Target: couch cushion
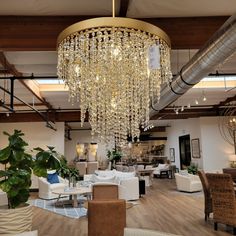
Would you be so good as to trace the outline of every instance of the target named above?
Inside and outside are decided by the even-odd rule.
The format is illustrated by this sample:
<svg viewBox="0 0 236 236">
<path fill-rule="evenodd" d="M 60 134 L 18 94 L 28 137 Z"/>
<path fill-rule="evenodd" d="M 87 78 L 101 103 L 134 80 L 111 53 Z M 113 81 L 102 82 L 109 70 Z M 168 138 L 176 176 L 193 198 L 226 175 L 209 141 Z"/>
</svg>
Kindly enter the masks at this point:
<svg viewBox="0 0 236 236">
<path fill-rule="evenodd" d="M 116 171 L 116 175 L 115 173 L 116 177 L 120 180 L 127 179 L 134 177 L 135 177 L 135 172 L 124 172 Z"/>
<path fill-rule="evenodd" d="M 167 169 L 169 167 L 168 164 L 159 164 L 158 167 L 158 169 Z"/>
<path fill-rule="evenodd" d="M 48 174 L 47 176 L 47 180 L 50 184 L 59 183 L 60 182 L 58 177 L 57 173 L 52 173 L 54 174 Z"/>
<path fill-rule="evenodd" d="M 187 170 L 180 170 L 179 173 L 181 175 L 188 176 L 189 174 Z"/>
<path fill-rule="evenodd" d="M 61 189 L 65 187 L 66 185 L 63 183 L 53 183 L 55 184 L 51 184 L 50 187 L 50 188 L 52 191 L 56 189 L 60 189 L 61 187 Z"/>
<path fill-rule="evenodd" d="M 103 177 L 94 175 L 93 177 L 93 181 L 96 183 L 97 182 L 106 182 L 115 183 L 115 176 L 113 175 L 114 176 Z"/>
<path fill-rule="evenodd" d="M 98 171 L 95 171 L 95 173 L 97 176 L 104 177 L 113 177 L 114 176 L 116 171 L 115 170 L 109 171 L 111 170 L 100 171 L 96 170 Z"/>
</svg>

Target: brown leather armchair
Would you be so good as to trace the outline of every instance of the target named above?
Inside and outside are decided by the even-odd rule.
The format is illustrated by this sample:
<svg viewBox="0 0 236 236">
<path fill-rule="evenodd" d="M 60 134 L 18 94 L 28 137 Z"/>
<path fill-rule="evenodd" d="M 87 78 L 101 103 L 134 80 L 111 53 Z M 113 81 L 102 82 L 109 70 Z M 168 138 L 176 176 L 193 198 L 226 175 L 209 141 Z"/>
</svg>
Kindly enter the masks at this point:
<svg viewBox="0 0 236 236">
<path fill-rule="evenodd" d="M 125 200 L 92 200 L 88 202 L 88 236 L 123 236 L 124 232 L 124 228 L 126 227 L 126 207 Z"/>
<path fill-rule="evenodd" d="M 92 187 L 92 199 L 95 200 L 107 200 L 118 199 L 119 195 L 118 194 L 118 185 L 112 184 L 94 184 Z"/>
</svg>

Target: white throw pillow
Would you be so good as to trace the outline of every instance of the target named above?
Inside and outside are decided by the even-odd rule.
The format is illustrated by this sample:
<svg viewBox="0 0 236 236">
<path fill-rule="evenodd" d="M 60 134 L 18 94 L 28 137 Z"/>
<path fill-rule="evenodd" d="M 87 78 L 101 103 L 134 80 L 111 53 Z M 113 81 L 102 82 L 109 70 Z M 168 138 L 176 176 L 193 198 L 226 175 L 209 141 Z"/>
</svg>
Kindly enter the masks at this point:
<svg viewBox="0 0 236 236">
<path fill-rule="evenodd" d="M 113 177 L 115 175 L 114 172 L 115 171 L 111 171 L 107 170 L 108 171 L 97 171 L 95 172 L 97 176 L 104 177 Z"/>
<path fill-rule="evenodd" d="M 95 183 L 98 182 L 106 182 L 115 183 L 115 176 L 113 176 L 103 177 L 94 175 L 93 179 Z"/>
<path fill-rule="evenodd" d="M 158 169 L 162 170 L 160 169 L 164 169 L 168 168 L 168 165 L 166 164 L 159 164 L 158 167 Z"/>
<path fill-rule="evenodd" d="M 179 173 L 181 175 L 188 176 L 189 174 L 187 170 L 180 170 Z"/>
<path fill-rule="evenodd" d="M 124 172 L 116 171 L 116 177 L 120 180 L 129 179 L 133 177 L 135 177 L 135 172 Z"/>
</svg>

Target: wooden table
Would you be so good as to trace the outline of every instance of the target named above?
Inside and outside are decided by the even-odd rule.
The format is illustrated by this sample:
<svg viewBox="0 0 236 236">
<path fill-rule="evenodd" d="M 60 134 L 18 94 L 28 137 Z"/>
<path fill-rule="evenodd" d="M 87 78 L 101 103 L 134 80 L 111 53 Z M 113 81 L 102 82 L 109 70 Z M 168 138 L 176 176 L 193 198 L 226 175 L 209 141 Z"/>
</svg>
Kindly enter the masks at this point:
<svg viewBox="0 0 236 236">
<path fill-rule="evenodd" d="M 67 196 L 72 196 L 72 204 L 74 208 L 77 208 L 78 206 L 78 201 L 77 199 L 78 195 L 91 194 L 92 192 L 91 187 L 76 187 L 72 188 L 64 189 L 54 190 L 53 193 L 58 195 L 57 201 L 56 204 L 58 204 L 61 197 L 62 196 L 69 195 Z"/>
</svg>

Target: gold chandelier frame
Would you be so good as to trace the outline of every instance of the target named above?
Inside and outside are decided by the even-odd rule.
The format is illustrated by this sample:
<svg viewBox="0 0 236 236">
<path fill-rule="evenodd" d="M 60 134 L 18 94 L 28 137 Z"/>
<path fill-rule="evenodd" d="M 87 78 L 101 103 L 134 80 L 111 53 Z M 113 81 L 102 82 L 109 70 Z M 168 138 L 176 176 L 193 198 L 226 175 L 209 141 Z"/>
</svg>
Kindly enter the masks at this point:
<svg viewBox="0 0 236 236">
<path fill-rule="evenodd" d="M 98 18 L 94 18 L 82 21 L 74 24 L 68 27 L 60 33 L 58 37 L 57 42 L 58 45 L 65 39 L 71 35 L 72 35 L 78 32 L 85 31 L 90 29 L 103 28 L 107 28 L 105 27 L 111 28 L 115 27 L 116 28 L 128 28 L 138 30 L 157 36 L 161 39 L 165 41 L 170 48 L 171 46 L 170 39 L 166 33 L 161 29 L 158 27 L 146 22 L 134 19 L 129 18 L 113 17 L 102 17 Z"/>
</svg>

